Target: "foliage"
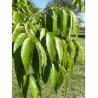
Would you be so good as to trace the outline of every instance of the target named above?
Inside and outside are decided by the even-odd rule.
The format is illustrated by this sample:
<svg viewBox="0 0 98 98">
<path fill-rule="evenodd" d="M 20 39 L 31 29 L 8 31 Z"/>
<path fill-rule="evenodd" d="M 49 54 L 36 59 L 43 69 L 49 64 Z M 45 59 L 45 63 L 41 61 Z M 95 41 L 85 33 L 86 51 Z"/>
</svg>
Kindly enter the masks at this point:
<svg viewBox="0 0 98 98">
<path fill-rule="evenodd" d="M 85 0 L 72 0 L 72 4 L 73 3 L 75 8 L 79 6 L 79 11 L 83 12 L 82 11 L 84 12 L 85 10 Z"/>
<path fill-rule="evenodd" d="M 27 0 L 28 4 L 30 7 L 29 8 L 31 12 L 35 7 L 36 6 L 34 2 L 31 0 Z"/>
<path fill-rule="evenodd" d="M 50 14 L 53 15 L 53 13 L 52 13 L 52 9 L 49 9 L 54 6 L 58 6 L 58 7 L 65 7 L 65 6 L 67 7 L 75 13 L 75 15 L 80 16 L 80 17 L 77 18 L 79 19 L 79 24 L 81 25 L 83 23 L 85 22 L 83 20 L 81 20 L 81 18 L 82 16 L 80 15 L 80 12 L 82 12 L 83 8 L 81 8 L 82 6 L 76 6 L 76 1 L 73 1 L 74 4 L 72 4 L 72 0 L 51 0 L 46 4 L 46 7 L 44 8 L 45 11 Z M 79 0 L 79 4 L 81 5 L 80 3 L 83 2 L 83 0 Z M 82 1 L 80 2 L 80 1 Z M 78 3 L 78 2 L 77 3 Z M 78 5 L 78 4 L 77 5 Z"/>
<path fill-rule="evenodd" d="M 69 36 L 72 26 L 77 39 L 78 35 L 79 27 L 79 24 L 78 19 L 74 13 L 66 7 L 58 8 L 60 7 L 53 7 L 51 8 L 53 12 L 53 19 L 48 13 L 44 12 L 43 12 L 39 15 L 35 14 L 41 9 L 39 8 L 35 8 L 31 11 L 27 1 L 25 0 L 13 0 L 12 3 L 12 49 L 12 53 L 14 61 L 15 71 L 17 76 L 17 80 L 20 88 L 21 88 L 24 98 L 26 98 L 29 84 L 29 82 L 32 90 L 33 97 L 36 98 L 37 94 L 40 93 L 40 85 L 39 81 L 40 77 L 42 77 L 45 84 L 45 86 L 47 82 L 50 74 L 51 74 L 51 81 L 56 93 L 57 93 L 59 87 L 62 85 L 63 81 L 65 81 L 65 97 L 66 95 L 68 80 L 71 75 L 73 70 L 73 66 L 76 62 L 79 50 L 80 50 L 82 55 L 83 63 L 84 65 L 84 52 L 82 48 L 78 42 L 72 39 L 71 40 Z M 71 44 L 73 45 L 74 60 L 74 64 L 72 61 L 71 56 Z M 32 69 L 32 74 L 28 73 L 28 69 L 31 65 Z M 50 66 L 48 70 L 47 67 Z"/>
</svg>

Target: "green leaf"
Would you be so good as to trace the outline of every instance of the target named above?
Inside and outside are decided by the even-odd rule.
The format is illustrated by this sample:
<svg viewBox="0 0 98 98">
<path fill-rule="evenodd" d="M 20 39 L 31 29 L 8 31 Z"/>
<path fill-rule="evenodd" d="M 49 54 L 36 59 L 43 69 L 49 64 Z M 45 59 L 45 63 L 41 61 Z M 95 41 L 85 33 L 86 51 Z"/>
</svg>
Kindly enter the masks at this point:
<svg viewBox="0 0 98 98">
<path fill-rule="evenodd" d="M 42 62 L 42 64 L 40 65 L 44 66 L 42 65 L 46 66 L 47 64 L 47 59 L 45 51 L 41 44 L 37 39 L 36 36 L 32 35 L 32 37 L 34 41 L 38 51 L 41 56 L 42 60 L 41 58 Z"/>
<path fill-rule="evenodd" d="M 84 50 L 83 49 L 77 41 L 75 41 L 77 44 L 80 50 L 82 55 L 83 64 L 84 66 Z"/>
<path fill-rule="evenodd" d="M 29 12 L 26 18 L 26 22 L 30 21 L 28 22 L 30 22 L 33 14 L 30 12 Z"/>
<path fill-rule="evenodd" d="M 69 40 L 64 40 L 64 42 L 67 47 L 67 52 L 68 52 L 71 58 L 71 51 L 70 40 L 68 39 Z"/>
<path fill-rule="evenodd" d="M 67 46 L 64 40 L 62 42 L 64 48 L 64 52 L 63 61 L 63 65 L 66 69 L 68 57 L 67 49 Z"/>
<path fill-rule="evenodd" d="M 74 4 L 76 1 L 77 0 L 72 0 L 72 4 Z"/>
<path fill-rule="evenodd" d="M 84 13 L 85 9 L 85 4 L 83 4 L 81 11 L 82 12 L 83 11 Z"/>
<path fill-rule="evenodd" d="M 74 5 L 74 10 L 78 5 L 79 4 L 78 0 L 74 0 L 76 1 L 73 1 Z"/>
<path fill-rule="evenodd" d="M 27 5 L 27 0 L 23 0 L 26 5 Z"/>
<path fill-rule="evenodd" d="M 40 32 L 40 41 L 45 50 L 46 50 L 46 36 L 47 30 L 44 28 L 42 28 Z"/>
<path fill-rule="evenodd" d="M 14 47 L 14 43 L 12 43 L 12 57 L 13 59 L 14 51 L 13 53 Z"/>
<path fill-rule="evenodd" d="M 47 64 L 47 59 L 45 51 L 41 44 L 33 34 L 32 37 L 35 43 L 36 47 L 38 51 L 39 61 L 39 70 L 41 74 L 41 67 L 44 66 L 44 68 Z M 44 69 L 43 72 L 44 74 Z"/>
<path fill-rule="evenodd" d="M 28 28 L 27 31 L 30 35 L 35 35 L 34 27 L 36 26 L 32 25 L 29 21 L 27 22 L 26 23 L 26 28 Z"/>
<path fill-rule="evenodd" d="M 18 27 L 20 23 L 19 22 L 15 22 L 15 23 L 12 28 L 12 34 L 15 29 L 17 25 Z"/>
<path fill-rule="evenodd" d="M 40 42 L 45 35 L 46 35 L 47 31 L 45 28 L 42 28 L 40 32 Z"/>
<path fill-rule="evenodd" d="M 50 14 L 46 13 L 45 14 L 45 19 L 44 17 L 45 21 L 44 20 L 45 24 L 45 28 L 47 28 L 49 32 L 52 32 L 53 22 L 53 20 Z"/>
<path fill-rule="evenodd" d="M 16 22 L 20 22 L 20 21 L 24 22 L 24 18 L 23 15 L 17 12 L 15 12 L 13 16 L 14 21 Z"/>
<path fill-rule="evenodd" d="M 53 12 L 53 32 L 54 36 L 58 36 L 60 32 L 61 24 L 61 18 L 63 17 L 60 17 L 60 9 L 57 7 L 53 7 L 51 8 Z"/>
<path fill-rule="evenodd" d="M 29 74 L 28 76 L 24 75 L 23 78 L 21 85 L 21 87 L 23 95 L 24 98 L 27 98 L 27 94 L 29 83 Z"/>
<path fill-rule="evenodd" d="M 14 62 L 13 62 L 15 70 L 16 73 L 19 67 L 22 63 L 21 56 L 21 47 L 22 46 L 18 47 L 16 51 L 14 52 L 13 56 Z"/>
<path fill-rule="evenodd" d="M 21 88 L 23 91 L 23 89 L 26 84 L 27 80 L 27 76 L 25 75 L 24 74 L 23 79 L 21 84 Z"/>
<path fill-rule="evenodd" d="M 74 64 L 75 64 L 78 56 L 79 50 L 79 48 L 77 44 L 73 39 L 72 41 L 73 50 L 74 60 Z"/>
<path fill-rule="evenodd" d="M 22 8 L 21 8 L 23 12 L 27 15 L 29 13 L 26 7 L 27 6 L 22 6 Z"/>
<path fill-rule="evenodd" d="M 29 83 L 29 75 L 27 76 L 25 75 L 22 77 L 21 88 L 24 98 L 27 98 L 27 94 Z"/>
<path fill-rule="evenodd" d="M 14 53 L 18 47 L 22 45 L 24 40 L 25 40 L 26 36 L 26 33 L 22 33 L 18 35 L 15 41 L 14 46 Z"/>
<path fill-rule="evenodd" d="M 12 38 L 12 42 L 14 42 L 19 34 L 24 32 L 25 29 L 24 26 L 18 26 L 18 23 L 17 25 L 14 31 L 13 30 Z"/>
<path fill-rule="evenodd" d="M 73 30 L 76 36 L 76 39 L 78 37 L 79 27 L 79 22 L 77 17 L 71 10 L 71 13 L 73 21 Z"/>
<path fill-rule="evenodd" d="M 51 64 L 51 60 L 47 57 L 47 66 L 45 66 L 45 70 L 44 75 L 42 73 L 42 79 L 45 84 L 46 85 L 48 81 L 50 73 Z"/>
<path fill-rule="evenodd" d="M 68 36 L 69 33 L 71 28 L 71 16 L 69 12 L 66 8 L 67 7 L 63 8 L 63 34 L 66 36 Z"/>
<path fill-rule="evenodd" d="M 45 18 L 46 20 L 45 15 L 40 15 L 39 19 L 40 18 L 42 22 L 41 24 L 43 28 L 46 27 L 46 23 Z M 50 29 L 50 28 L 49 27 L 49 29 Z"/>
<path fill-rule="evenodd" d="M 12 17 L 12 28 L 14 23 L 15 25 L 15 22 Z"/>
<path fill-rule="evenodd" d="M 33 26 L 35 25 L 33 25 L 29 22 L 26 23 L 26 28 L 30 28 L 26 30 L 30 33 L 28 34 L 35 35 L 38 37 L 40 35 L 39 28 L 41 26 L 37 25 Z"/>
<path fill-rule="evenodd" d="M 63 12 L 60 8 L 60 30 L 63 34 Z"/>
<path fill-rule="evenodd" d="M 27 32 L 31 35 L 35 35 L 34 31 L 31 29 L 27 29 Z"/>
<path fill-rule="evenodd" d="M 86 0 L 84 0 L 84 7 L 86 7 Z"/>
<path fill-rule="evenodd" d="M 39 62 L 39 72 L 41 75 L 42 71 L 41 69 L 44 63 L 42 62 L 43 56 L 42 57 L 41 52 L 38 46 L 36 46 L 38 52 Z M 45 66 L 46 66 L 46 65 L 45 64 Z"/>
<path fill-rule="evenodd" d="M 51 61 L 53 61 L 54 55 L 53 55 L 55 51 L 55 42 L 54 37 L 52 32 L 48 32 L 46 36 L 46 44 L 48 52 L 50 56 Z"/>
<path fill-rule="evenodd" d="M 12 4 L 15 5 L 17 2 L 17 0 L 12 0 Z"/>
<path fill-rule="evenodd" d="M 37 36 L 37 32 L 38 34 L 39 32 L 38 33 L 39 29 L 40 26 L 39 25 L 35 25 L 34 27 L 34 31 Z"/>
<path fill-rule="evenodd" d="M 43 8 L 35 7 L 37 8 L 34 8 L 32 13 L 34 14 L 40 10 L 41 9 Z"/>
<path fill-rule="evenodd" d="M 31 23 L 35 25 L 40 21 L 39 18 L 35 18 L 37 17 L 36 15 Z"/>
<path fill-rule="evenodd" d="M 65 82 L 65 95 L 66 97 L 67 89 L 68 81 L 68 77 L 67 77 L 65 69 L 59 65 L 59 69 L 60 69 L 63 75 Z"/>
<path fill-rule="evenodd" d="M 79 0 L 79 10 L 80 12 L 82 8 L 82 4 L 81 0 Z"/>
<path fill-rule="evenodd" d="M 28 68 L 31 63 L 32 58 L 33 54 L 34 44 L 33 40 L 29 38 L 28 38 L 24 40 L 21 51 L 21 56 L 24 67 L 26 75 L 27 73 Z"/>
<path fill-rule="evenodd" d="M 59 82 L 59 88 L 61 86 L 64 80 L 64 77 L 61 71 L 62 70 L 58 70 L 60 71 Z"/>
<path fill-rule="evenodd" d="M 56 47 L 58 54 L 60 62 L 60 65 L 63 60 L 63 47 L 62 40 L 60 39 L 61 38 L 55 37 Z"/>
<path fill-rule="evenodd" d="M 52 62 L 51 75 L 51 81 L 56 93 L 57 93 L 58 88 L 59 86 L 59 82 L 60 80 L 59 79 L 60 73 L 58 65 L 55 63 L 53 64 Z"/>
<path fill-rule="evenodd" d="M 27 20 L 29 18 L 28 22 L 29 21 L 31 24 L 35 25 L 40 21 L 39 17 L 37 15 L 31 14 L 30 17 L 28 16 Z"/>
<path fill-rule="evenodd" d="M 69 74 L 69 78 L 70 77 L 73 71 L 73 63 L 69 55 L 68 56 L 68 62 L 70 66 Z"/>
<path fill-rule="evenodd" d="M 28 26 L 29 25 L 32 30 L 33 32 L 34 30 L 34 25 L 33 25 L 29 22 L 27 22 L 26 25 Z"/>
<path fill-rule="evenodd" d="M 22 2 L 20 1 L 22 0 L 17 0 L 18 3 Z"/>
<path fill-rule="evenodd" d="M 38 52 L 35 46 L 34 49 L 32 61 L 32 66 L 34 74 L 38 75 L 40 72 L 41 72 L 39 59 L 40 59 L 38 55 Z"/>
<path fill-rule="evenodd" d="M 34 98 L 36 98 L 39 91 L 38 86 L 37 88 L 36 80 L 32 77 L 30 77 L 30 83 L 32 91 L 33 97 Z"/>
<path fill-rule="evenodd" d="M 21 85 L 23 77 L 25 74 L 24 66 L 23 66 L 22 62 L 21 62 L 19 67 L 16 72 L 16 75 L 19 87 L 21 88 Z"/>
</svg>

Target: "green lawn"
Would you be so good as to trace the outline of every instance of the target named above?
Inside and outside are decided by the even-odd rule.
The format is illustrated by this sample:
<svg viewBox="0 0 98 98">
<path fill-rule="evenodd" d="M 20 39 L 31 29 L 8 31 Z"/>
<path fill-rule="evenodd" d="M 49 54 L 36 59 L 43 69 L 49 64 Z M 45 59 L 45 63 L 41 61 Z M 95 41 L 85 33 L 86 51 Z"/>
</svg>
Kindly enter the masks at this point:
<svg viewBox="0 0 98 98">
<path fill-rule="evenodd" d="M 85 66 L 83 66 L 81 53 L 79 52 L 78 60 L 77 61 L 75 65 L 74 66 L 73 72 L 70 78 L 68 83 L 67 94 L 66 98 L 85 98 Z M 58 91 L 58 95 L 56 96 L 54 89 L 51 84 L 51 80 L 49 77 L 49 80 L 46 87 L 45 88 L 43 81 L 42 83 L 42 79 L 40 82 L 42 89 L 41 93 L 41 97 L 40 97 L 39 93 L 37 97 L 38 98 L 65 98 L 64 95 L 64 82 Z M 12 98 L 23 98 L 22 95 L 21 89 L 18 86 L 18 85 L 14 69 L 13 62 L 12 65 Z M 75 39 L 77 40 L 83 48 L 85 52 L 85 33 L 84 31 L 80 31 L 79 34 L 78 38 L 76 39 L 75 36 L 73 32 L 71 34 L 71 38 Z M 33 98 L 30 86 L 29 87 L 27 95 L 27 98 Z M 32 69 L 30 66 L 29 68 L 30 72 Z"/>
</svg>

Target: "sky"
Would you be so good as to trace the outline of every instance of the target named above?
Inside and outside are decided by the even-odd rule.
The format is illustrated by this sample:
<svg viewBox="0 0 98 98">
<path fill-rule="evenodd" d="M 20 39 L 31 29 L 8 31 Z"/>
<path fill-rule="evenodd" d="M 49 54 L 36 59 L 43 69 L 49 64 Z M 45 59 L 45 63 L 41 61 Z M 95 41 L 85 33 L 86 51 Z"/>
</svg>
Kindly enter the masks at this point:
<svg viewBox="0 0 98 98">
<path fill-rule="evenodd" d="M 43 9 L 47 6 L 45 5 L 51 0 L 31 0 L 35 3 L 36 7 L 39 7 Z M 80 15 L 81 15 L 83 20 L 85 21 L 85 13 L 81 13 Z M 85 23 L 83 23 L 82 26 L 83 28 L 85 25 Z"/>
</svg>

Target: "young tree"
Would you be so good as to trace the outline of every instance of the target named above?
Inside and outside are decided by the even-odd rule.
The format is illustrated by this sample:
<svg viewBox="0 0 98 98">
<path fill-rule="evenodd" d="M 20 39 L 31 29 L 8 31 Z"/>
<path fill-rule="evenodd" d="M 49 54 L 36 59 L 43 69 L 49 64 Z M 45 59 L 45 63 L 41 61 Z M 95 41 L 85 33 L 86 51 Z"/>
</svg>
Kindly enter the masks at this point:
<svg viewBox="0 0 98 98">
<path fill-rule="evenodd" d="M 51 8 L 53 12 L 53 19 L 49 13 L 43 12 L 39 15 L 35 14 L 42 8 L 35 8 L 31 11 L 27 1 L 25 0 L 13 0 L 12 3 L 12 54 L 14 61 L 15 72 L 17 77 L 18 84 L 22 91 L 23 95 L 24 98 L 26 98 L 29 84 L 30 83 L 33 95 L 33 98 L 36 98 L 38 93 L 40 93 L 40 85 L 39 81 L 41 76 L 42 78 L 44 83 L 46 84 L 50 75 L 51 75 L 51 81 L 53 86 L 56 93 L 61 85 L 62 85 L 63 81 L 65 81 L 65 96 L 67 95 L 66 94 L 68 79 L 71 75 L 73 71 L 73 65 L 76 63 L 79 50 L 81 51 L 83 62 L 83 66 L 84 64 L 84 52 L 82 48 L 78 42 L 74 39 L 70 39 L 69 34 L 71 30 L 72 26 L 77 39 L 78 35 L 79 27 L 79 23 L 77 18 L 75 14 L 67 7 L 63 7 L 61 8 L 57 7 L 53 7 Z M 71 53 L 71 44 L 73 48 L 74 62 L 72 62 Z M 33 69 L 31 74 L 28 69 L 29 67 L 30 65 Z"/>
</svg>

